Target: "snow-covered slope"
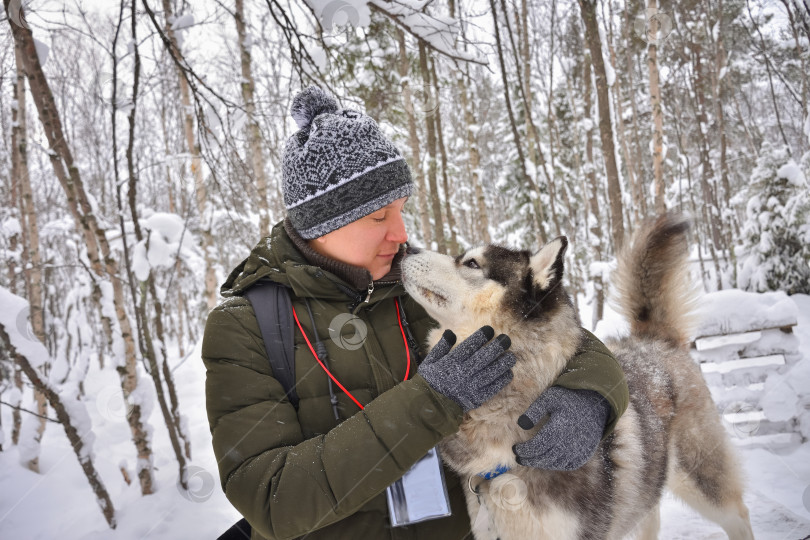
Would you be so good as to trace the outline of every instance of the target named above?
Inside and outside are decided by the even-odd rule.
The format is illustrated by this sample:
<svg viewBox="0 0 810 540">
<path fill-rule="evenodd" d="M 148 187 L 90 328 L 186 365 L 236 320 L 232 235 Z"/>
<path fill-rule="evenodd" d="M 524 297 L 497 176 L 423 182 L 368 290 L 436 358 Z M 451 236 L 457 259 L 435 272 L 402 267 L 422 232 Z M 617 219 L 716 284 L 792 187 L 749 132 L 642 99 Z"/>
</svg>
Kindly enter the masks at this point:
<svg viewBox="0 0 810 540">
<path fill-rule="evenodd" d="M 2 407 L 2 428 L 6 435 L 5 451 L 0 454 L 0 539 L 108 539 L 121 540 L 199 538 L 214 538 L 239 518 L 222 493 L 211 448 L 204 404 L 204 369 L 196 349 L 175 371 L 181 407 L 188 419 L 193 447 L 193 460 L 190 469 L 191 494 L 177 489 L 177 468 L 157 410 L 153 414 L 157 494 L 141 497 L 136 481 L 127 486 L 120 472 L 121 456 L 133 454 L 129 431 L 124 421 L 117 376 L 111 371 L 92 367 L 86 382 L 87 395 L 96 396 L 87 403 L 95 434 L 96 464 L 110 492 L 118 514 L 118 527 L 114 532 L 108 529 L 60 426 L 50 423 L 42 441 L 41 474 L 35 474 L 19 465 L 19 450 L 10 444 L 11 413 L 8 407 Z M 740 449 L 740 458 L 748 480 L 747 501 L 756 537 L 761 540 L 796 540 L 810 535 L 810 444 L 805 443 L 785 456 L 762 448 Z M 667 496 L 662 507 L 662 539 L 726 538 L 720 528 L 706 521 L 675 499 Z M 810 303 L 810 296 L 791 296 L 798 309 L 798 326 L 794 329 L 804 355 L 791 372 L 791 377 L 810 385 Z M 598 331 L 599 335 L 622 332 L 616 313 L 608 312 Z M 132 475 L 135 461 L 133 456 L 125 465 Z M 805 411 L 801 419 L 806 426 L 810 422 L 810 413 Z"/>
</svg>

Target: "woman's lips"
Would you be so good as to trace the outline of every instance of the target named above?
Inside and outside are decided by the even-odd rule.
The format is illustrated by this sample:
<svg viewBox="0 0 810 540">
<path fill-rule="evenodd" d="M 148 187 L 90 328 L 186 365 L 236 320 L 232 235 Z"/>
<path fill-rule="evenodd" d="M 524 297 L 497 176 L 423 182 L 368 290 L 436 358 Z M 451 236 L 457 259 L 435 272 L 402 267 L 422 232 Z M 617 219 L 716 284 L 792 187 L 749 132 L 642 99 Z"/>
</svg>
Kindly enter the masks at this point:
<svg viewBox="0 0 810 540">
<path fill-rule="evenodd" d="M 396 252 L 389 254 L 379 254 L 378 257 L 386 259 L 393 259 L 396 254 Z"/>
</svg>

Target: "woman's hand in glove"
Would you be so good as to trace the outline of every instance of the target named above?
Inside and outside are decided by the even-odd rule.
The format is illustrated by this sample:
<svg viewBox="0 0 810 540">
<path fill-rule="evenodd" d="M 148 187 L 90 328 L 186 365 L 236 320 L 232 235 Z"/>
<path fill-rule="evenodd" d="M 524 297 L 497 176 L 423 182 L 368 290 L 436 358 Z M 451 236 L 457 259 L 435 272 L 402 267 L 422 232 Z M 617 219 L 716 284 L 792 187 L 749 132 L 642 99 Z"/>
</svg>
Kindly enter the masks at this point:
<svg viewBox="0 0 810 540">
<path fill-rule="evenodd" d="M 518 464 L 543 469 L 571 471 L 585 464 L 594 453 L 603 435 L 611 409 L 606 400 L 598 392 L 582 389 L 574 390 L 559 386 L 551 386 L 540 396 L 518 420 L 520 427 L 526 430 L 533 428 L 541 419 L 548 417 L 547 421 L 533 438 L 527 441 L 513 446 Z"/>
<path fill-rule="evenodd" d="M 432 388 L 448 397 L 460 405 L 465 413 L 470 410 L 478 407 L 495 395 L 511 381 L 513 375 L 511 370 L 517 358 L 510 352 L 506 352 L 512 341 L 503 333 L 493 340 L 494 332 L 492 327 L 484 326 L 456 347 L 452 348 L 456 341 L 456 335 L 450 330 L 445 331 L 441 339 L 428 354 L 418 368 L 418 373 L 429 383 Z"/>
</svg>

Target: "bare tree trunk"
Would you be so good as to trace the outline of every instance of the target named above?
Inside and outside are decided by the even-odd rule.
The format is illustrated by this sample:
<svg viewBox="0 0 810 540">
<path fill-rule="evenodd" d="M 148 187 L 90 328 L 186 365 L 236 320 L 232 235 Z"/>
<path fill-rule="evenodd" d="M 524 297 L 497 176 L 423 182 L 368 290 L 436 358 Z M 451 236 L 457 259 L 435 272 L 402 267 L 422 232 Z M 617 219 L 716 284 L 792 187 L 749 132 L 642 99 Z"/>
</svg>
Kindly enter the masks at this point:
<svg viewBox="0 0 810 540">
<path fill-rule="evenodd" d="M 611 214 L 611 228 L 614 250 L 618 253 L 623 246 L 624 234 L 622 195 L 617 166 L 609 104 L 609 96 L 601 42 L 596 15 L 596 5 L 595 0 L 578 0 L 580 6 L 595 77 L 599 115 L 599 124 L 602 147 L 602 152 L 606 169 L 608 184 L 608 197 Z"/>
<path fill-rule="evenodd" d="M 40 342 L 45 343 L 45 329 L 44 312 L 42 304 L 42 263 L 39 253 L 39 231 L 33 193 L 31 189 L 31 178 L 28 171 L 28 138 L 27 117 L 25 103 L 25 71 L 20 45 L 14 44 L 14 50 L 17 67 L 17 94 L 20 98 L 17 107 L 17 144 L 11 151 L 16 153 L 20 196 L 20 219 L 23 247 L 22 254 L 23 278 L 29 302 L 29 311 L 28 315 L 33 333 Z M 34 400 L 37 405 L 37 427 L 34 437 L 37 453 L 25 465 L 32 471 L 39 473 L 39 444 L 48 424 L 44 417 L 48 414 L 48 403 L 43 393 L 34 388 Z M 45 365 L 39 368 L 46 373 L 51 366 Z"/>
<path fill-rule="evenodd" d="M 455 254 L 459 253 L 459 245 L 458 245 L 455 219 L 450 205 L 451 193 L 447 171 L 447 154 L 444 142 L 441 120 L 441 114 L 440 91 L 436 67 L 436 62 L 434 58 L 431 61 L 431 70 L 436 102 L 435 117 L 436 129 L 441 160 L 443 189 L 446 196 L 444 210 L 447 218 L 450 235 L 449 249 L 450 253 Z"/>
<path fill-rule="evenodd" d="M 154 305 L 154 323 L 162 353 L 161 363 L 165 366 L 166 362 L 165 337 L 163 330 L 163 308 L 158 295 L 151 271 L 145 281 L 140 284 L 140 303 L 135 296 L 133 302 L 140 321 L 140 351 L 149 364 L 149 372 L 152 378 L 159 404 L 179 468 L 178 483 L 184 489 L 188 489 L 185 456 L 181 449 L 180 438 L 185 441 L 186 456 L 190 454 L 189 440 L 183 435 L 173 379 L 170 372 L 159 368 L 158 360 L 146 310 L 147 289 L 152 296 Z M 137 181 L 133 152 L 134 148 L 136 119 L 140 74 L 140 56 L 137 44 L 136 26 L 136 0 L 132 0 L 132 49 L 134 61 L 133 89 L 132 100 L 128 116 L 129 134 L 126 155 L 128 171 L 128 196 L 129 208 L 137 241 L 142 242 L 144 238 L 139 222 L 136 203 Z M 172 409 L 168 406 L 163 386 L 164 381 L 171 397 Z M 150 240 L 146 239 L 146 252 Z M 161 381 L 161 372 L 165 380 Z"/>
<path fill-rule="evenodd" d="M 727 58 L 723 40 L 723 33 L 721 30 L 718 34 L 718 40 L 715 45 L 716 48 L 714 68 L 712 72 L 712 97 L 714 101 L 720 140 L 720 162 L 721 184 L 723 191 L 723 203 L 727 208 L 731 208 L 731 189 L 729 179 L 729 170 L 727 158 L 727 139 L 723 101 L 724 97 L 723 86 L 723 80 L 720 76 L 726 67 Z M 718 20 L 722 19 L 723 5 L 723 0 L 719 0 L 717 11 Z"/>
<path fill-rule="evenodd" d="M 38 225 L 28 167 L 27 150 L 27 124 L 25 74 L 21 48 L 15 43 L 15 58 L 17 67 L 16 92 L 18 99 L 14 131 L 17 144 L 11 149 L 15 154 L 21 207 L 20 212 L 23 246 L 24 244 L 22 265 L 25 269 L 23 273 L 29 304 L 29 317 L 33 334 L 40 342 L 45 343 L 44 316 L 42 297 L 42 266 L 39 245 Z M 30 470 L 39 473 L 39 445 L 48 422 L 43 418 L 47 413 L 47 400 L 42 392 L 35 389 L 34 396 L 39 416 L 35 436 L 37 455 L 32 457 L 26 465 Z M 45 365 L 40 368 L 46 373 L 50 366 Z"/>
<path fill-rule="evenodd" d="M 489 220 L 483 188 L 480 181 L 480 155 L 478 150 L 477 137 L 478 128 L 473 108 L 469 102 L 468 94 L 471 78 L 469 72 L 469 63 L 465 63 L 464 71 L 458 70 L 455 74 L 463 113 L 465 135 L 467 143 L 468 157 L 467 163 L 469 170 L 470 184 L 473 188 L 473 205 L 477 210 L 471 229 L 475 231 L 477 241 L 487 243 L 491 242 L 489 231 Z M 455 0 L 449 0 L 450 17 L 456 18 L 456 7 Z M 466 46 L 465 26 L 460 11 L 458 20 L 460 21 L 462 38 Z M 461 209 L 462 219 L 464 219 L 465 210 Z"/>
<path fill-rule="evenodd" d="M 712 93 L 719 132 L 720 156 L 720 170 L 723 206 L 724 210 L 733 208 L 731 201 L 731 188 L 729 178 L 729 169 L 727 155 L 727 140 L 725 116 L 723 101 L 725 97 L 723 89 L 723 82 L 726 78 L 721 76 L 726 68 L 727 58 L 723 40 L 723 29 L 717 33 L 718 38 L 716 43 L 715 62 L 712 74 Z M 737 287 L 737 263 L 734 242 L 734 238 L 739 236 L 739 226 L 732 211 L 722 211 L 718 217 L 723 224 L 724 242 L 727 249 L 729 258 L 728 264 L 731 270 L 731 287 Z M 717 8 L 717 20 L 722 22 L 723 12 L 723 0 L 719 0 Z"/>
<path fill-rule="evenodd" d="M 437 178 L 437 140 L 434 113 L 435 103 L 432 96 L 431 74 L 428 65 L 428 57 L 425 42 L 419 39 L 419 58 L 424 90 L 423 95 L 423 110 L 425 115 L 428 155 L 428 181 L 430 192 L 431 208 L 434 218 L 434 235 L 437 246 L 437 250 L 441 253 L 447 253 L 447 249 L 444 231 L 444 222 L 441 209 Z"/>
<path fill-rule="evenodd" d="M 182 288 L 177 287 L 177 318 L 170 319 L 175 326 L 175 336 L 179 351 L 180 357 L 184 356 L 184 331 L 185 297 L 184 299 Z M 181 211 L 178 207 L 173 192 L 173 182 L 169 165 L 167 164 L 165 168 L 166 172 L 166 182 L 169 187 L 168 191 L 169 199 L 169 211 L 172 213 L 178 213 Z M 160 112 L 161 124 L 164 141 L 164 149 L 166 156 L 170 153 L 168 141 L 168 133 L 166 125 L 166 113 L 165 108 L 161 107 Z M 175 263 L 175 276 L 179 283 L 182 273 L 182 264 L 179 258 Z"/>
<path fill-rule="evenodd" d="M 245 128 L 247 130 L 248 140 L 247 150 L 249 155 L 259 198 L 260 232 L 263 237 L 269 235 L 270 223 L 267 186 L 267 182 L 260 130 L 256 116 L 254 96 L 255 83 L 251 67 L 251 57 L 247 42 L 247 38 L 244 15 L 243 0 L 235 0 L 235 11 L 234 15 L 239 45 L 242 80 L 240 86 L 246 113 L 248 118 Z"/>
<path fill-rule="evenodd" d="M 500 36 L 498 15 L 495 0 L 490 0 L 490 5 L 493 18 L 497 50 L 502 81 L 504 86 L 504 96 L 513 137 L 518 156 L 518 165 L 521 176 L 521 180 L 529 185 L 530 191 L 534 192 L 534 196 L 530 194 L 535 214 L 535 223 L 538 233 L 540 244 L 544 244 L 547 237 L 544 224 L 544 214 L 540 197 L 540 191 L 532 176 L 528 174 L 526 167 L 526 160 L 524 155 L 522 141 L 520 136 L 512 107 L 503 49 Z"/>
<path fill-rule="evenodd" d="M 631 108 L 633 128 L 633 152 L 635 165 L 637 168 L 636 181 L 632 189 L 634 205 L 638 207 L 638 212 L 639 216 L 645 216 L 647 213 L 647 197 L 644 183 L 645 175 L 645 168 L 641 150 L 641 143 L 639 133 L 639 119 L 638 106 L 636 100 L 636 96 L 633 67 L 634 63 L 630 47 L 627 47 L 625 61 L 629 67 L 626 71 L 628 79 L 628 85 L 631 90 L 629 93 Z M 628 28 L 632 26 L 629 11 L 625 23 Z"/>
<path fill-rule="evenodd" d="M 558 124 L 553 113 L 552 106 L 554 99 L 553 95 L 554 85 L 554 62 L 549 62 L 548 67 L 549 76 L 547 106 L 547 120 L 549 124 L 549 139 L 551 175 L 547 173 L 553 202 L 555 198 L 556 187 L 553 178 L 556 170 L 555 165 L 555 140 L 558 150 L 561 146 L 561 143 Z M 557 23 L 556 12 L 556 0 L 551 0 L 550 7 L 551 14 L 549 22 L 549 54 L 550 58 L 555 58 L 555 31 Z M 575 215 L 568 192 L 568 187 L 561 181 L 559 188 L 563 204 L 568 213 L 569 223 L 573 220 Z M 525 62 L 530 62 L 529 46 L 525 46 Z M 545 171 L 545 159 L 541 151 L 540 155 Z M 524 14 L 524 26 L 528 25 L 527 14 Z M 524 78 L 530 81 L 528 73 Z M 536 126 L 532 128 L 536 131 Z"/>
<path fill-rule="evenodd" d="M 618 137 L 621 148 L 622 156 L 627 169 L 628 181 L 628 185 L 631 194 L 632 206 L 632 211 L 628 211 L 628 220 L 630 224 L 639 222 L 642 216 L 639 193 L 640 189 L 639 183 L 640 181 L 637 177 L 636 165 L 630 154 L 628 138 L 625 126 L 622 86 L 617 79 L 614 88 L 614 106 L 616 110 Z M 615 71 L 618 64 L 617 56 L 612 41 L 609 41 L 608 46 L 612 65 Z M 625 41 L 629 40 L 629 29 L 633 24 L 625 24 L 623 32 L 623 37 Z M 634 92 L 633 86 L 630 86 L 630 93 Z M 612 6 L 609 14 L 613 15 Z M 632 67 L 626 70 L 632 72 Z"/>
<path fill-rule="evenodd" d="M 184 75 L 179 67 L 175 66 L 177 73 L 184 119 L 184 134 L 188 151 L 191 156 L 191 169 L 194 179 L 197 210 L 200 218 L 202 247 L 205 264 L 205 293 L 208 309 L 213 309 L 217 302 L 217 284 L 213 249 L 214 244 L 211 228 L 211 218 L 207 190 L 204 179 L 199 145 L 196 141 L 189 87 Z M 168 21 L 173 16 L 170 0 L 163 0 L 164 14 L 166 18 L 165 33 L 178 58 L 180 49 L 172 26 Z"/>
<path fill-rule="evenodd" d="M 588 196 L 588 206 L 592 219 L 587 218 L 587 210 L 585 222 L 589 224 L 590 232 L 592 236 L 589 242 L 592 253 L 592 261 L 603 262 L 603 241 L 602 228 L 600 224 L 600 217 L 598 195 L 598 185 L 593 153 L 593 137 L 590 128 L 585 132 L 586 142 L 586 158 L 585 167 L 590 191 L 583 191 L 583 197 Z M 603 318 L 605 298 L 603 279 L 601 271 L 595 275 L 591 274 L 590 278 L 594 288 L 594 304 L 592 320 L 592 329 L 596 326 L 597 322 Z M 584 113 L 587 118 L 592 118 L 592 87 L 590 55 L 586 52 L 584 64 Z"/>
<path fill-rule="evenodd" d="M 640 181 L 637 177 L 634 161 L 631 157 L 629 149 L 628 137 L 625 128 L 623 118 L 623 107 L 622 103 L 623 97 L 620 85 L 617 84 L 615 94 L 615 104 L 618 122 L 618 133 L 622 154 L 627 168 L 628 182 L 630 189 L 633 202 L 632 214 L 628 212 L 628 220 L 632 215 L 633 223 L 638 223 L 642 216 L 641 212 L 642 208 L 640 201 L 641 197 Z"/>
<path fill-rule="evenodd" d="M 709 154 L 709 144 L 706 137 L 708 130 L 708 121 L 705 103 L 705 95 L 706 89 L 701 58 L 701 47 L 698 42 L 694 42 L 692 47 L 693 51 L 694 69 L 695 76 L 693 87 L 697 102 L 695 108 L 697 115 L 698 132 L 701 166 L 701 185 L 704 201 L 701 206 L 704 219 L 711 232 L 711 239 L 709 245 L 716 272 L 716 282 L 717 290 L 722 290 L 721 271 L 717 249 L 722 249 L 722 240 L 719 211 L 719 207 L 716 190 L 712 185 L 712 181 L 714 174 Z"/>
<path fill-rule="evenodd" d="M 649 84 L 650 100 L 653 119 L 653 149 L 654 191 L 654 201 L 656 214 L 662 214 L 666 211 L 665 196 L 666 188 L 663 177 L 663 157 L 662 153 L 663 139 L 663 118 L 661 102 L 661 96 L 657 63 L 657 46 L 656 41 L 659 29 L 659 23 L 657 17 L 649 17 L 649 33 L 651 37 L 647 47 L 648 57 Z M 657 0 L 648 0 L 647 13 L 657 14 Z"/>
<path fill-rule="evenodd" d="M 426 246 L 430 246 L 432 242 L 427 196 L 424 174 L 421 164 L 418 135 L 409 76 L 410 69 L 405 42 L 405 35 L 403 30 L 398 28 L 397 32 L 399 45 L 399 72 L 402 88 L 403 105 L 407 116 L 411 151 L 412 169 L 416 176 L 417 192 L 421 230 Z"/>
<path fill-rule="evenodd" d="M 464 113 L 465 130 L 468 152 L 468 161 L 470 172 L 470 182 L 474 189 L 475 205 L 477 211 L 474 225 L 477 235 L 477 240 L 487 244 L 491 243 L 491 237 L 489 233 L 489 222 L 488 211 L 486 207 L 486 200 L 480 178 L 480 156 L 477 141 L 477 123 L 468 96 L 467 89 L 468 73 L 460 74 L 457 79 L 462 108 Z"/>
<path fill-rule="evenodd" d="M 118 274 L 118 264 L 112 254 L 104 231 L 100 226 L 94 215 L 81 178 L 64 134 L 53 95 L 42 70 L 30 30 L 9 22 L 15 42 L 20 44 L 26 73 L 34 100 L 38 110 L 41 123 L 50 147 L 50 158 L 55 174 L 68 198 L 68 205 L 79 229 L 83 233 L 86 243 L 87 255 L 94 273 L 99 277 L 106 276 L 110 281 L 113 292 L 113 301 L 124 347 L 124 358 L 118 370 L 126 400 L 138 385 L 134 342 L 129 319 L 126 313 L 122 286 Z M 139 474 L 142 494 L 150 494 L 153 490 L 153 472 L 148 434 L 141 420 L 140 405 L 132 405 L 131 412 L 127 416 L 141 467 Z M 11 0 L 3 0 L 7 10 Z"/>
<path fill-rule="evenodd" d="M 12 108 L 11 151 L 11 184 L 10 188 L 11 207 L 22 208 L 22 202 L 20 194 L 20 178 L 23 173 L 20 169 L 22 159 L 27 143 L 24 137 L 21 141 L 19 113 L 20 102 L 25 106 L 25 98 L 24 85 L 25 75 L 19 57 L 16 57 L 16 80 L 12 87 L 12 98 L 17 102 L 17 106 Z M 17 290 L 17 269 L 24 266 L 25 256 L 16 261 L 13 255 L 18 249 L 18 241 L 21 252 L 25 249 L 25 241 L 20 234 L 16 234 L 9 239 L 9 257 L 7 264 L 9 289 L 16 294 Z M 18 443 L 22 420 L 19 408 L 12 408 L 12 443 L 15 447 Z M 19 366 L 12 363 L 13 367 L 12 383 L 22 396 L 22 376 Z M 20 210 L 19 217 L 21 229 L 24 225 L 24 218 Z M 15 54 L 18 49 L 15 43 Z"/>
<path fill-rule="evenodd" d="M 519 15 L 515 9 L 514 17 L 517 22 L 518 44 L 514 40 L 505 0 L 501 0 L 501 5 L 504 12 L 505 26 L 507 30 L 517 69 L 518 89 L 525 112 L 526 134 L 529 155 L 532 165 L 532 182 L 537 194 L 537 200 L 542 202 L 539 181 L 535 178 L 538 167 L 542 170 L 545 179 L 549 197 L 549 207 L 556 234 L 561 234 L 561 228 L 557 211 L 555 188 L 544 153 L 540 144 L 540 136 L 532 117 L 533 105 L 533 95 L 531 89 L 531 62 L 528 35 L 528 5 L 526 0 L 521 0 L 521 11 Z"/>
<path fill-rule="evenodd" d="M 19 438 L 21 429 L 21 422 L 22 424 L 21 415 L 19 409 L 14 409 L 12 417 L 13 418 L 12 433 L 12 444 L 16 446 L 19 442 Z M 18 364 L 14 363 L 14 373 L 13 378 L 14 385 L 21 393 L 23 390 L 23 385 L 22 372 Z"/>
<path fill-rule="evenodd" d="M 800 71 L 802 84 L 801 95 L 802 125 L 807 125 L 808 119 L 808 95 L 810 92 L 810 88 L 808 84 L 808 68 L 805 55 L 800 41 L 797 19 L 804 21 L 801 12 L 794 14 L 790 0 L 780 0 L 786 9 L 790 23 L 791 32 L 794 38 L 796 54 L 796 58 L 799 58 L 801 67 Z M 800 156 L 804 154 L 807 143 L 808 145 L 807 137 L 799 137 L 799 148 L 797 154 Z M 810 28 L 805 27 L 807 34 L 807 39 L 810 39 Z M 810 17 L 810 9 L 808 9 L 808 14 Z"/>
<path fill-rule="evenodd" d="M 180 357 L 185 356 L 184 348 L 185 332 L 185 313 L 186 309 L 185 298 L 182 290 L 179 286 L 177 289 L 177 307 L 176 311 L 177 315 L 176 320 L 172 318 L 176 326 L 176 330 L 175 334 L 178 347 L 178 353 Z M 182 265 L 178 257 L 178 259 L 175 264 L 175 273 L 177 281 L 180 282 L 182 274 Z"/>
<path fill-rule="evenodd" d="M 15 49 L 17 65 L 17 87 L 18 103 L 16 113 L 16 139 L 17 165 L 20 194 L 22 203 L 21 216 L 25 223 L 28 258 L 30 269 L 25 271 L 28 288 L 31 326 L 34 334 L 41 342 L 45 344 L 44 315 L 42 296 L 42 264 L 40 255 L 38 225 L 29 173 L 27 155 L 27 126 L 25 76 L 20 47 L 15 44 Z"/>
<path fill-rule="evenodd" d="M 766 69 L 771 97 L 778 129 L 781 135 L 784 145 L 790 147 L 783 128 L 780 112 L 780 108 L 777 103 L 773 83 L 771 62 L 767 55 L 766 50 L 765 41 L 757 21 L 753 17 L 748 0 L 746 0 L 746 7 L 753 26 L 757 33 L 760 39 L 760 48 L 762 56 Z"/>
<path fill-rule="evenodd" d="M 46 396 L 58 419 L 62 425 L 75 454 L 90 485 L 107 523 L 112 529 L 116 528 L 115 508 L 101 479 L 96 470 L 82 439 L 84 434 L 77 431 L 58 394 L 43 381 L 28 359 L 18 352 L 12 343 L 4 327 L 0 323 L 0 341 L 10 355 L 25 373 L 37 391 Z"/>
</svg>

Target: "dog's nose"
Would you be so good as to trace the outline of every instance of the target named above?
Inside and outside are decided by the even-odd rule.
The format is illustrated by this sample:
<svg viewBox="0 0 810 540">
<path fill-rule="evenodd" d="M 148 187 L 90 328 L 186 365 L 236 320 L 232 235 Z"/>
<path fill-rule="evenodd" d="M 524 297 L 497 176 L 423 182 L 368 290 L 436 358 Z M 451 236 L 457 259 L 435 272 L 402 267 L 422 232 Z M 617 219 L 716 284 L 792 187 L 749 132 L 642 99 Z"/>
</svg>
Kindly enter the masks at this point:
<svg viewBox="0 0 810 540">
<path fill-rule="evenodd" d="M 406 250 L 406 254 L 408 254 L 412 255 L 420 253 L 422 250 L 419 248 L 409 245 L 408 246 Z"/>
</svg>

